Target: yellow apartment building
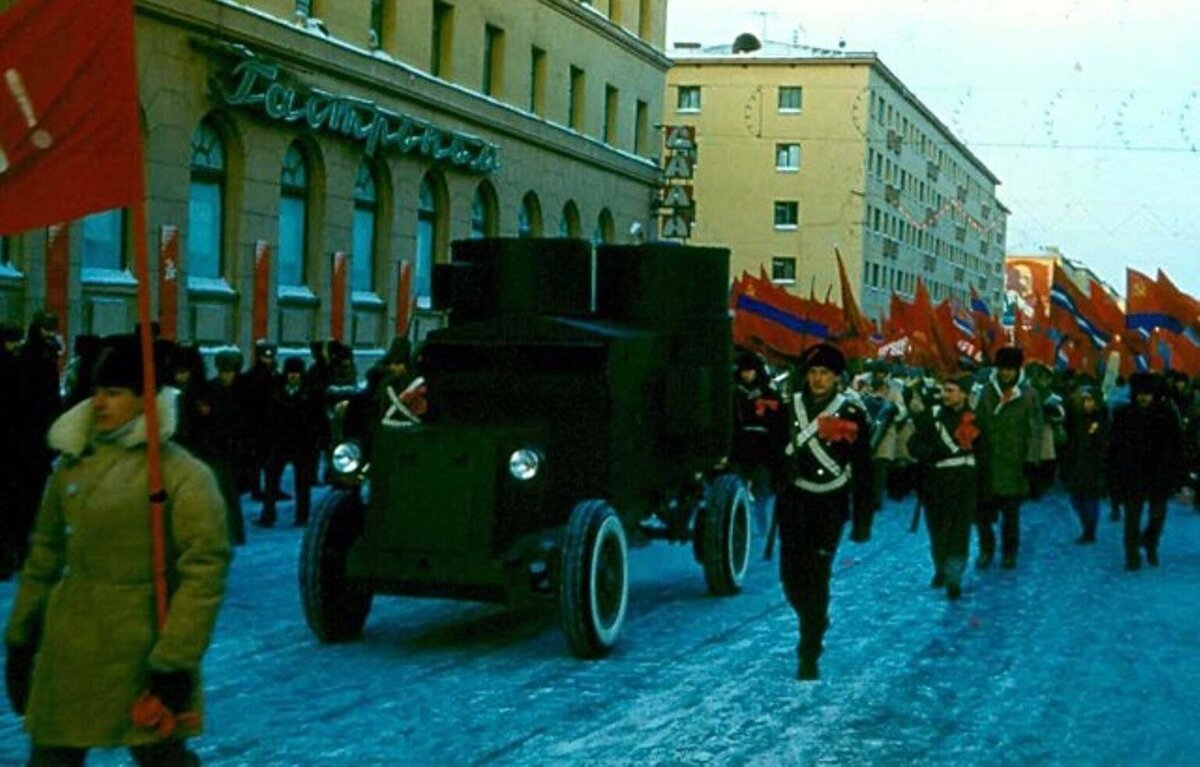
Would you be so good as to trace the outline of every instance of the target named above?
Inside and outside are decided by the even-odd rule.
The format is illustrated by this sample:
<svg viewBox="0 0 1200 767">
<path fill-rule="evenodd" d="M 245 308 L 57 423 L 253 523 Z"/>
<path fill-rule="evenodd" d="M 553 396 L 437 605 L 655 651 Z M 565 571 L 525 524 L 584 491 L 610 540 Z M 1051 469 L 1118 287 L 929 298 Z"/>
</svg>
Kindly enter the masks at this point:
<svg viewBox="0 0 1200 767">
<path fill-rule="evenodd" d="M 211 347 L 235 342 L 244 349 L 261 336 L 299 352 L 312 340 L 339 336 L 367 361 L 382 352 L 396 333 L 402 264 L 411 270 L 416 338 L 443 320 L 429 308 L 432 264 L 449 260 L 451 240 L 489 235 L 568 236 L 623 241 L 634 223 L 649 222 L 660 173 L 655 129 L 665 92 L 665 0 L 136 0 L 136 34 L 155 309 L 167 335 Z M 66 346 L 79 334 L 106 334 L 131 330 L 136 314 L 129 215 L 116 209 L 0 240 L 0 319 L 23 323 L 44 306 L 58 312 Z M 0 0 L 0 14 L 13 2 Z"/>
<path fill-rule="evenodd" d="M 727 245 L 733 249 L 733 274 L 765 272 L 797 294 L 839 297 L 835 250 L 840 251 L 862 307 L 869 317 L 885 316 L 892 291 L 910 297 L 920 277 L 936 300 L 950 296 L 967 303 L 971 285 L 997 310 L 1002 306 L 1007 209 L 996 198 L 997 177 L 874 54 L 824 50 L 805 46 L 760 42 L 751 35 L 740 35 L 733 45 L 706 47 L 678 43 L 673 51 L 662 123 L 695 127 L 696 152 L 693 183 L 694 219 L 689 243 Z"/>
</svg>

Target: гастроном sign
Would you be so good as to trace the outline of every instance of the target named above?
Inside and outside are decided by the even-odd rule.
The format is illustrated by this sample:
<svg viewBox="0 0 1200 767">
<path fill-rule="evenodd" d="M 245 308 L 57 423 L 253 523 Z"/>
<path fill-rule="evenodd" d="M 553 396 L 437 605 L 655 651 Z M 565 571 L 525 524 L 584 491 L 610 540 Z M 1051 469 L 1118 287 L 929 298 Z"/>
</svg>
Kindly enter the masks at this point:
<svg viewBox="0 0 1200 767">
<path fill-rule="evenodd" d="M 291 77 L 281 77 L 281 68 L 241 51 L 243 58 L 224 75 L 231 87 L 215 77 L 211 87 L 217 97 L 227 105 L 261 109 L 270 119 L 288 123 L 301 122 L 314 131 L 323 130 L 362 143 L 368 157 L 392 147 L 403 153 L 416 153 L 480 173 L 490 173 L 499 170 L 499 147 L 478 137 L 437 127 L 421 119 L 391 111 L 365 99 L 338 95 L 295 83 Z"/>
</svg>

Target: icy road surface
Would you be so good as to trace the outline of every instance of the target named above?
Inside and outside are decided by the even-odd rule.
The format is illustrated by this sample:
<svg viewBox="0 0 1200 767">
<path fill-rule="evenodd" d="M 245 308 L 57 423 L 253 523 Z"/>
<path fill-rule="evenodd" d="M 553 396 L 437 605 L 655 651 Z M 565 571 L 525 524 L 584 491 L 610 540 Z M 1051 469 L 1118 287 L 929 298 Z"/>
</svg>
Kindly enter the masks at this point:
<svg viewBox="0 0 1200 767">
<path fill-rule="evenodd" d="M 657 543 L 631 554 L 631 605 L 621 644 L 607 660 L 583 663 L 570 656 L 551 611 L 512 613 L 491 605 L 378 597 L 362 642 L 319 646 L 304 624 L 296 588 L 300 531 L 287 527 L 264 531 L 249 526 L 250 544 L 238 550 L 216 637 L 206 660 L 207 734 L 192 742 L 207 765 L 428 765 L 689 764 L 812 765 L 1196 765 L 1200 756 L 1200 513 L 1172 502 L 1160 551 L 1162 567 L 1124 572 L 1120 524 L 1102 520 L 1097 546 L 1076 547 L 1077 524 L 1062 493 L 1025 505 L 1021 557 L 1017 571 L 970 571 L 963 600 L 953 604 L 931 587 L 925 532 L 907 533 L 911 500 L 884 507 L 868 545 L 844 542 L 835 565 L 832 617 L 819 683 L 795 681 L 796 620 L 781 596 L 774 564 L 756 558 L 743 595 L 711 598 L 689 548 Z M 28 747 L 19 722 L 7 709 L 0 716 L 0 765 L 22 764 Z M 124 751 L 93 752 L 89 765 L 130 764 Z M 0 607 L 7 616 L 15 585 L 0 583 Z"/>
</svg>

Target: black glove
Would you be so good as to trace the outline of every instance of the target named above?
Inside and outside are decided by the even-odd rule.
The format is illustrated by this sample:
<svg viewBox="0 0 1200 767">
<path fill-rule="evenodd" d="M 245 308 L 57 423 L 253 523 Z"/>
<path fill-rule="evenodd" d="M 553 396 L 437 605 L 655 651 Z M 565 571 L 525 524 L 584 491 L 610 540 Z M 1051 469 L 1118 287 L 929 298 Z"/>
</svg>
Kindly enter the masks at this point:
<svg viewBox="0 0 1200 767">
<path fill-rule="evenodd" d="M 193 686 L 190 672 L 184 670 L 168 671 L 152 671 L 148 675 L 148 689 L 150 694 L 158 699 L 168 709 L 173 713 L 177 714 L 187 710 L 191 695 Z"/>
<path fill-rule="evenodd" d="M 10 704 L 15 713 L 24 716 L 26 709 L 31 683 L 34 660 L 36 653 L 36 644 L 28 645 L 9 645 L 6 652 L 5 673 L 6 689 Z"/>
</svg>

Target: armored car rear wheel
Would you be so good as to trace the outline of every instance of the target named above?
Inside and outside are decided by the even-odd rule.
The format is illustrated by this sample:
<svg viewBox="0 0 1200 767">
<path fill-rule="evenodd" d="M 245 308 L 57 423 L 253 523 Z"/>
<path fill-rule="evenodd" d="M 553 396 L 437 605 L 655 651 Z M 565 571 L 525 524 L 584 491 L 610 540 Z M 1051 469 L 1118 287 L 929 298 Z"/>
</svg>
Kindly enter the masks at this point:
<svg viewBox="0 0 1200 767">
<path fill-rule="evenodd" d="M 580 658 L 598 658 L 607 655 L 615 645 L 623 626 L 628 602 L 628 548 L 622 522 L 610 505 L 603 500 L 588 500 L 579 503 L 572 511 L 562 546 L 559 591 L 560 620 L 571 651 Z"/>
<path fill-rule="evenodd" d="M 316 508 L 304 534 L 301 549 L 299 573 L 300 589 L 306 621 L 316 637 L 323 642 L 340 642 L 360 637 L 371 607 L 373 593 L 366 585 L 349 580 L 346 574 L 347 554 L 351 545 L 363 534 L 365 522 L 365 509 L 357 491 L 331 490 Z"/>
<path fill-rule="evenodd" d="M 749 497 L 741 478 L 734 474 L 719 475 L 705 494 L 704 507 L 695 529 L 696 542 L 701 553 L 706 583 L 711 594 L 722 596 L 735 594 L 740 592 L 749 563 L 751 544 L 751 527 Z"/>
</svg>

